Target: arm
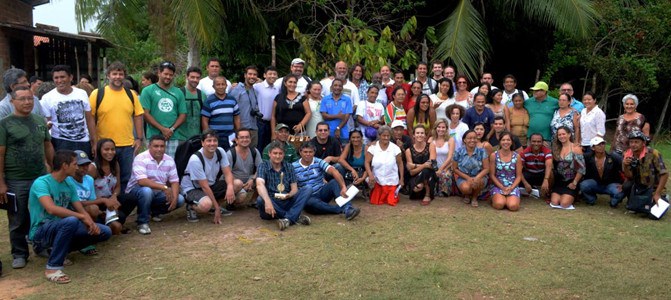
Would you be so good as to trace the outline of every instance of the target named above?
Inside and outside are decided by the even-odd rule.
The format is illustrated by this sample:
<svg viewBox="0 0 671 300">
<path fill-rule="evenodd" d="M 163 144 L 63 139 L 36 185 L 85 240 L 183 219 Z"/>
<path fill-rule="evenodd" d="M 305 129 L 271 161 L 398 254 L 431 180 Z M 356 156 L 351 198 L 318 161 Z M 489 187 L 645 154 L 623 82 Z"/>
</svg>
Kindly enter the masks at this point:
<svg viewBox="0 0 671 300">
<path fill-rule="evenodd" d="M 375 178 L 373 173 L 372 170 L 372 154 L 368 152 L 367 148 L 364 153 L 365 157 L 365 160 L 364 167 L 369 179 L 369 184 L 370 186 L 374 186 L 375 182 Z"/>
<path fill-rule="evenodd" d="M 404 178 L 403 163 L 402 158 L 400 152 L 396 157 L 396 161 L 399 172 L 399 186 L 401 186 L 401 188 L 404 184 Z"/>
<path fill-rule="evenodd" d="M 349 154 L 350 149 L 349 144 L 344 147 L 344 148 L 338 160 L 338 164 L 339 162 L 343 167 L 345 169 L 349 171 L 353 174 L 354 177 L 358 177 L 354 174 L 356 174 L 356 172 L 347 161 L 347 157 Z"/>
<path fill-rule="evenodd" d="M 52 164 L 54 155 L 54 149 L 52 144 L 51 141 L 45 141 L 44 143 L 44 147 L 45 157 L 47 168 L 47 173 L 48 171 L 49 173 L 52 168 Z"/>
<path fill-rule="evenodd" d="M 504 118 L 506 129 L 509 132 L 511 132 L 511 128 L 510 121 L 511 117 L 510 114 L 510 110 L 509 110 L 507 105 L 504 105 Z"/>
<path fill-rule="evenodd" d="M 203 179 L 201 180 L 197 180 L 198 185 L 208 198 L 210 198 L 212 203 L 212 206 L 215 212 L 213 222 L 215 224 L 221 224 L 221 214 L 220 207 L 218 201 L 215 197 L 209 185 L 209 183 L 207 179 Z"/>
<path fill-rule="evenodd" d="M 461 171 L 458 166 L 458 162 L 455 160 L 453 160 L 452 165 L 454 174 L 465 180 L 470 180 L 471 178 L 471 177 Z"/>
<path fill-rule="evenodd" d="M 306 100 L 307 101 L 303 101 L 303 106 L 305 111 L 305 115 L 298 125 L 300 125 L 300 132 L 305 131 L 305 128 L 312 116 L 312 113 L 309 104 L 310 103 Z"/>
<path fill-rule="evenodd" d="M 659 182 L 654 192 L 653 199 L 657 204 L 657 200 L 661 198 L 661 195 L 665 187 L 669 177 L 669 173 L 668 172 L 664 174 L 662 174 L 659 178 Z"/>
<path fill-rule="evenodd" d="M 580 143 L 581 139 L 580 124 L 580 115 L 579 113 L 575 113 L 573 119 L 573 124 L 575 131 L 575 141 L 578 143 Z"/>
<path fill-rule="evenodd" d="M 256 181 L 257 191 L 259 195 L 263 200 L 264 202 L 265 213 L 269 215 L 274 218 L 276 213 L 272 202 L 267 190 L 265 186 L 265 181 L 262 177 L 257 177 Z"/>
<path fill-rule="evenodd" d="M 241 128 L 241 124 L 240 117 L 239 115 L 235 115 L 233 118 L 234 122 L 234 130 L 236 130 L 236 131 Z"/>
<path fill-rule="evenodd" d="M 8 189 L 5 180 L 4 176 L 5 158 L 6 150 L 6 146 L 0 146 L 0 203 L 6 203 L 6 194 Z"/>
<path fill-rule="evenodd" d="M 85 117 L 89 134 L 90 143 L 91 145 L 92 157 L 96 157 L 96 141 L 97 143 L 96 136 L 97 138 L 96 130 L 95 121 L 90 110 L 85 112 Z"/>
<path fill-rule="evenodd" d="M 225 197 L 227 202 L 231 205 L 235 200 L 234 183 L 233 185 L 234 178 L 230 166 L 222 168 L 222 169 L 225 181 L 227 186 L 226 193 Z M 231 150 L 235 151 L 235 148 Z M 250 150 L 254 150 L 256 149 L 252 149 Z"/>
<path fill-rule="evenodd" d="M 415 115 L 414 108 L 410 108 L 406 116 L 406 122 L 408 133 L 410 133 L 411 134 L 413 132 L 414 128 L 413 129 Z"/>
<path fill-rule="evenodd" d="M 443 172 L 448 168 L 451 166 L 452 160 L 453 159 L 455 143 L 454 138 L 450 137 L 448 141 L 447 140 L 449 151 L 448 149 L 448 154 L 445 161 L 444 162 L 439 168 L 439 172 Z"/>
<path fill-rule="evenodd" d="M 139 179 L 138 182 L 139 185 L 144 187 L 148 187 L 154 190 L 157 190 L 166 191 L 165 187 L 168 185 L 157 183 L 147 178 L 142 178 L 144 179 Z"/>
<path fill-rule="evenodd" d="M 435 123 L 437 118 L 435 109 L 431 108 L 430 107 L 429 114 L 429 120 L 430 126 L 429 128 L 431 129 Z"/>
<path fill-rule="evenodd" d="M 476 175 L 475 179 L 477 180 L 482 178 L 488 174 L 489 172 L 489 160 L 486 156 L 482 161 L 482 170 Z"/>
<path fill-rule="evenodd" d="M 649 137 L 650 135 L 650 124 L 646 122 L 642 128 L 641 129 L 641 130 L 645 135 Z"/>
<path fill-rule="evenodd" d="M 277 123 L 276 116 L 277 103 L 275 100 L 273 103 L 271 117 L 270 126 L 271 124 L 271 141 L 276 139 L 276 137 L 275 128 Z"/>
<path fill-rule="evenodd" d="M 177 182 L 171 182 L 170 181 L 168 190 L 165 190 L 166 195 L 166 199 L 168 202 L 169 208 L 168 206 L 168 211 L 171 211 L 175 209 L 177 204 L 177 201 L 179 197 L 180 186 L 179 181 L 175 181 Z"/>
<path fill-rule="evenodd" d="M 544 179 L 541 187 L 541 191 L 545 194 L 549 194 L 550 179 L 551 179 L 553 167 L 553 163 L 552 159 L 546 159 L 545 162 L 545 168 Z"/>
<path fill-rule="evenodd" d="M 523 178 L 522 167 L 522 161 L 519 154 L 515 152 L 512 154 L 517 156 L 516 171 L 516 176 L 515 180 L 511 186 L 511 190 L 519 186 L 520 183 Z"/>
<path fill-rule="evenodd" d="M 179 115 L 176 121 L 175 122 L 171 127 L 175 128 L 175 131 L 178 128 L 185 122 L 186 118 L 186 114 L 184 112 L 183 114 L 179 114 Z"/>
<path fill-rule="evenodd" d="M 142 115 L 138 115 L 133 117 L 133 120 L 135 131 L 137 135 L 133 145 L 134 151 L 134 155 L 136 155 L 140 148 L 145 138 L 143 122 L 143 113 Z"/>
<path fill-rule="evenodd" d="M 86 225 L 89 230 L 89 234 L 95 235 L 99 233 L 99 229 L 97 225 L 92 220 L 88 213 L 86 213 L 80 201 L 76 201 L 71 203 L 76 212 L 69 209 L 55 205 L 51 196 L 41 196 L 39 199 L 40 204 L 44 207 L 45 211 L 50 214 L 58 217 L 63 218 L 71 216 L 75 217 L 81 221 Z"/>
<path fill-rule="evenodd" d="M 335 168 L 336 167 L 329 166 L 327 171 L 338 183 L 341 189 L 340 194 L 341 197 L 347 198 L 347 187 L 342 176 Z"/>
<path fill-rule="evenodd" d="M 500 182 L 496 176 L 496 155 L 497 154 L 493 153 L 488 158 L 489 162 L 489 166 L 488 170 L 490 179 L 491 181 L 494 185 L 502 190 L 506 189 L 505 188 L 501 182 Z"/>
</svg>

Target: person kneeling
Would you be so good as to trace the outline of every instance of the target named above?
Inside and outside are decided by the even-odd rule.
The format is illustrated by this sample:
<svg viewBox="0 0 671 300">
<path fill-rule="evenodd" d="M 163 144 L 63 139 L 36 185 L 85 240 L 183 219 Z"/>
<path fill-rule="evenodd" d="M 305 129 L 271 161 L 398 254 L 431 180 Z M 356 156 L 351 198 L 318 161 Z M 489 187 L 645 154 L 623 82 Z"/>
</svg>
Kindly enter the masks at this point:
<svg viewBox="0 0 671 300">
<path fill-rule="evenodd" d="M 489 173 L 493 185 L 492 190 L 492 207 L 499 210 L 503 209 L 507 207 L 510 211 L 515 211 L 519 210 L 520 202 L 520 198 L 519 185 L 523 177 L 522 172 L 522 161 L 519 154 L 511 149 L 514 142 L 514 136 L 510 133 L 505 131 L 501 133 L 497 133 L 500 143 L 500 149 L 490 155 L 489 162 Z"/>
<path fill-rule="evenodd" d="M 222 212 L 218 200 L 224 198 L 231 205 L 235 199 L 235 195 L 233 185 L 233 177 L 228 159 L 224 152 L 223 148 L 218 147 L 218 136 L 216 131 L 210 129 L 204 131 L 201 136 L 201 140 L 202 148 L 196 152 L 189 158 L 181 184 L 182 189 L 186 196 L 187 221 L 192 222 L 199 222 L 198 213 L 206 213 L 213 209 L 214 215 L 213 223 L 217 224 L 221 224 L 221 218 Z M 223 173 L 224 181 L 219 180 Z"/>
<path fill-rule="evenodd" d="M 34 249 L 38 253 L 45 249 L 52 248 L 46 267 L 45 275 L 47 280 L 56 283 L 62 284 L 71 282 L 71 278 L 62 271 L 66 255 L 71 251 L 80 249 L 109 239 L 112 234 L 110 227 L 95 222 L 86 211 L 80 201 L 74 186 L 66 182 L 66 178 L 75 174 L 78 167 L 75 152 L 68 150 L 60 150 L 55 154 L 53 163 L 54 169 L 51 173 L 40 177 L 34 182 L 30 190 L 29 201 L 29 207 L 31 223 L 29 237 L 33 243 Z M 74 210 L 68 209 L 70 205 Z"/>
<path fill-rule="evenodd" d="M 591 139 L 590 143 L 593 154 L 586 157 L 586 174 L 584 180 L 580 182 L 580 189 L 587 204 L 594 205 L 597 199 L 597 194 L 608 194 L 610 197 L 610 206 L 615 209 L 622 200 L 625 194 L 622 191 L 621 166 L 611 155 L 605 152 L 605 142 L 602 138 L 597 136 Z"/>
</svg>

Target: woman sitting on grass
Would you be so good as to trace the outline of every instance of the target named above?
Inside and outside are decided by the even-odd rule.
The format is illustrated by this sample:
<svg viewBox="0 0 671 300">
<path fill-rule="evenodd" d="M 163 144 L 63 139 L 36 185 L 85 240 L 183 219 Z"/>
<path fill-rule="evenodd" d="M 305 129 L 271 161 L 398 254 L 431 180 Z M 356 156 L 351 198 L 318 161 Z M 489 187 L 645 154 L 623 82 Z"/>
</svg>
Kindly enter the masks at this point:
<svg viewBox="0 0 671 300">
<path fill-rule="evenodd" d="M 476 123 L 475 125 L 474 123 L 473 131 L 474 131 L 476 135 L 477 143 L 476 147 L 484 149 L 486 153 L 487 157 L 492 153 L 493 153 L 493 148 L 489 142 L 488 142 L 486 137 L 485 134 L 485 127 L 483 123 Z M 466 141 L 462 141 L 463 144 Z"/>
<path fill-rule="evenodd" d="M 411 190 L 409 199 L 416 200 L 422 199 L 421 205 L 428 205 L 434 198 L 435 186 L 436 182 L 435 173 L 433 166 L 436 157 L 435 146 L 427 143 L 427 139 L 425 127 L 421 124 L 413 129 L 414 143 L 410 148 L 405 150 L 405 154 L 407 163 L 407 167 L 411 176 L 409 184 Z"/>
<path fill-rule="evenodd" d="M 363 143 L 363 137 L 361 131 L 355 129 L 350 132 L 350 141 L 344 148 L 339 158 L 339 162 L 344 169 L 348 171 L 344 178 L 345 178 L 346 184 L 353 184 L 358 187 L 361 187 L 362 183 L 366 180 L 367 176 L 364 166 L 365 162 L 365 147 Z"/>
<path fill-rule="evenodd" d="M 390 143 L 391 135 L 391 128 L 387 126 L 381 126 L 378 130 L 378 141 L 370 145 L 367 150 L 365 156 L 365 168 L 368 176 L 369 184 L 372 188 L 370 199 L 371 204 L 381 205 L 386 203 L 394 207 L 398 202 L 398 195 L 397 191 L 403 186 L 403 165 L 401 155 L 401 150 L 395 143 Z"/>
<path fill-rule="evenodd" d="M 492 191 L 492 207 L 498 210 L 506 208 L 511 211 L 518 211 L 520 204 L 520 193 L 518 187 L 522 178 L 522 160 L 518 153 L 514 152 L 511 148 L 513 143 L 513 137 L 511 133 L 507 132 L 502 132 L 500 139 L 500 149 L 489 156 L 489 175 L 493 184 Z"/>
<path fill-rule="evenodd" d="M 582 148 L 578 145 L 574 145 L 570 128 L 563 126 L 558 128 L 552 143 L 553 149 L 554 176 L 555 180 L 551 196 L 551 205 L 566 208 L 571 207 L 578 193 L 577 185 L 586 172 L 585 161 L 582 152 Z"/>
<path fill-rule="evenodd" d="M 487 185 L 487 175 L 489 171 L 489 161 L 484 149 L 477 147 L 478 141 L 477 135 L 473 130 L 469 130 L 464 135 L 462 139 L 464 144 L 461 148 L 457 149 L 454 155 L 453 164 L 453 168 L 458 189 L 464 197 L 464 203 L 469 203 L 474 207 L 478 207 L 478 197 Z"/>
</svg>

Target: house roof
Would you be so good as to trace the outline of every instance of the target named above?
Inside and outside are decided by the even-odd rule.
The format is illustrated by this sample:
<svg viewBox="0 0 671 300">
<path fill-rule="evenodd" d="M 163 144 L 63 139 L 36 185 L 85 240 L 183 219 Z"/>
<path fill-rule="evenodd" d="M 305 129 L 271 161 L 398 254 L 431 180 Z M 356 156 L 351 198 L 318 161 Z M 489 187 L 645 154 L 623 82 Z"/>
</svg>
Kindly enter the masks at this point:
<svg viewBox="0 0 671 300">
<path fill-rule="evenodd" d="M 33 7 L 49 3 L 51 1 L 49 0 L 21 0 L 21 1 L 26 3 L 32 6 Z"/>
<path fill-rule="evenodd" d="M 86 42 L 90 42 L 104 48 L 112 48 L 115 46 L 105 39 L 97 35 L 90 33 L 85 33 L 75 34 L 63 32 L 58 31 L 45 28 L 40 28 L 12 23 L 0 22 L 0 29 L 8 29 L 31 34 L 43 37 L 63 38 L 64 39 L 76 40 Z M 43 1 L 32 1 L 35 2 L 45 2 Z"/>
</svg>

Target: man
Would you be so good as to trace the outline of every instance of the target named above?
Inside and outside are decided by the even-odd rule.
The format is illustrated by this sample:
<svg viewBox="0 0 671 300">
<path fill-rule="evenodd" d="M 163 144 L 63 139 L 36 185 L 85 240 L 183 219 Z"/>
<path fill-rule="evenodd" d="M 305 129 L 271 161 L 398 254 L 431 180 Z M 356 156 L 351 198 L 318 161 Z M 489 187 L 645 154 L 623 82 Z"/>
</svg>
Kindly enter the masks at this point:
<svg viewBox="0 0 671 300">
<path fill-rule="evenodd" d="M 51 127 L 52 143 L 55 150 L 65 149 L 72 150 L 82 150 L 93 157 L 96 144 L 95 122 L 91 113 L 91 108 L 88 94 L 84 90 L 71 86 L 72 77 L 73 77 L 69 66 L 63 65 L 55 65 L 52 70 L 52 77 L 56 88 L 43 96 L 41 103 L 46 113 L 46 117 L 52 125 Z"/>
<path fill-rule="evenodd" d="M 148 150 L 141 153 L 136 156 L 133 163 L 133 172 L 126 191 L 136 198 L 138 202 L 137 213 L 137 226 L 138 232 L 143 235 L 151 234 L 151 230 L 148 224 L 151 215 L 153 221 L 159 222 L 163 219 L 162 215 L 174 210 L 184 205 L 184 197 L 179 193 L 180 189 L 176 166 L 174 159 L 165 153 L 166 145 L 166 138 L 162 135 L 155 135 L 150 138 Z"/>
<path fill-rule="evenodd" d="M 32 93 L 27 85 L 14 86 L 10 95 L 11 103 L 14 107 L 12 115 L 0 120 L 0 203 L 7 203 L 15 208 L 7 210 L 11 251 L 13 258 L 12 268 L 21 268 L 25 267 L 29 254 L 28 246 L 25 238 L 29 231 L 30 225 L 30 218 L 28 209 L 29 191 L 34 180 L 48 172 L 45 163 L 50 165 L 53 157 L 53 149 L 50 136 L 44 118 L 31 113 L 36 104 Z"/>
<path fill-rule="evenodd" d="M 597 199 L 597 194 L 606 194 L 610 196 L 610 206 L 615 209 L 623 198 L 621 172 L 622 166 L 605 151 L 605 140 L 598 136 L 591 139 L 590 144 L 594 155 L 589 155 L 585 157 L 586 169 L 586 175 L 580 183 L 580 189 L 587 204 L 594 205 Z"/>
<path fill-rule="evenodd" d="M 492 124 L 495 117 L 493 111 L 489 108 L 485 106 L 486 96 L 479 93 L 475 95 L 474 102 L 474 106 L 466 110 L 464 117 L 462 118 L 462 122 L 468 125 L 470 129 L 474 128 L 475 124 L 480 123 L 484 124 L 485 130 L 485 136 L 489 133 Z"/>
<path fill-rule="evenodd" d="M 427 77 L 428 71 L 428 66 L 426 62 L 421 62 L 417 65 L 416 74 L 417 76 L 415 80 L 422 84 L 422 93 L 425 94 L 430 95 L 435 93 L 438 87 L 437 82 L 433 79 Z"/>
<path fill-rule="evenodd" d="M 527 193 L 530 193 L 532 188 L 536 188 L 540 187 L 541 191 L 541 195 L 549 195 L 551 178 L 553 167 L 553 158 L 551 149 L 545 146 L 543 142 L 543 136 L 538 133 L 533 133 L 530 138 L 530 145 L 522 151 L 521 156 L 523 163 L 523 174 L 522 183 Z"/>
<path fill-rule="evenodd" d="M 316 136 L 310 141 L 315 147 L 315 152 L 314 156 L 324 161 L 330 165 L 332 165 L 338 170 L 341 175 L 345 173 L 344 169 L 338 162 L 342 151 L 340 142 L 335 138 L 329 135 L 330 129 L 329 123 L 321 122 L 316 125 Z"/>
<path fill-rule="evenodd" d="M 289 129 L 288 125 L 282 123 L 278 123 L 275 128 L 276 134 L 276 142 L 280 143 L 284 147 L 283 153 L 284 153 L 283 157 L 285 158 L 287 162 L 292 163 L 299 158 L 295 148 L 292 144 L 288 143 L 289 133 Z M 264 148 L 262 153 L 263 160 L 270 160 L 270 149 L 271 151 L 270 144 Z M 328 129 L 326 134 L 328 137 Z"/>
<path fill-rule="evenodd" d="M 491 87 L 490 91 L 498 88 L 494 86 L 493 87 L 493 82 L 494 82 L 492 74 L 488 72 L 484 72 L 481 77 L 480 80 L 480 82 L 481 84 L 488 83 Z M 477 94 L 479 91 L 480 86 L 479 85 L 475 87 L 469 92 L 473 95 Z"/>
<path fill-rule="evenodd" d="M 311 225 L 311 219 L 301 213 L 312 192 L 311 187 L 306 187 L 299 190 L 295 173 L 290 163 L 284 159 L 284 147 L 280 142 L 274 141 L 269 144 L 270 159 L 263 161 L 259 167 L 256 184 L 259 195 L 257 199 L 257 205 L 261 218 L 267 220 L 278 219 L 278 228 L 282 231 L 294 224 Z"/>
<path fill-rule="evenodd" d="M 13 90 L 21 86 L 29 88 L 30 86 L 27 76 L 26 72 L 20 69 L 14 68 L 9 68 L 3 75 L 3 86 L 6 92 L 6 96 L 0 102 L 0 119 L 4 118 L 14 113 L 15 106 L 11 102 L 11 97 L 10 95 Z M 34 104 L 38 104 L 32 107 L 32 113 L 44 118 L 45 114 L 41 105 L 39 105 L 39 99 L 35 98 Z"/>
<path fill-rule="evenodd" d="M 280 88 L 275 86 L 275 82 L 277 81 L 278 75 L 276 68 L 272 66 L 266 68 L 264 75 L 264 81 L 259 83 L 254 84 L 254 90 L 257 96 L 258 106 L 259 111 L 263 116 L 260 118 L 257 117 L 258 139 L 257 149 L 262 152 L 265 147 L 271 142 L 271 137 L 272 135 L 270 123 L 274 101 L 275 97 L 279 94 Z"/>
<path fill-rule="evenodd" d="M 443 74 L 443 65 L 442 61 L 438 60 L 434 60 L 432 63 L 432 79 L 437 82 L 444 77 Z"/>
<path fill-rule="evenodd" d="M 196 135 L 200 135 L 201 131 L 201 115 L 202 103 L 206 101 L 207 95 L 197 88 L 202 75 L 201 69 L 197 67 L 189 67 L 186 72 L 186 86 L 181 88 L 180 89 L 185 98 L 187 110 L 185 123 L 182 127 L 182 133 L 187 139 Z"/>
<path fill-rule="evenodd" d="M 552 133 L 550 128 L 550 124 L 554 115 L 554 112 L 559 108 L 557 99 L 548 95 L 548 84 L 542 81 L 538 81 L 531 89 L 533 92 L 533 97 L 525 100 L 524 105 L 528 112 L 529 116 L 529 123 L 528 134 L 535 133 L 540 133 L 548 146 L 552 138 Z"/>
<path fill-rule="evenodd" d="M 456 76 L 455 68 L 453 66 L 449 65 L 448 65 L 444 67 L 443 75 L 444 77 L 450 79 L 453 83 Z"/>
<path fill-rule="evenodd" d="M 186 197 L 187 222 L 199 222 L 198 213 L 207 213 L 212 209 L 214 213 L 213 224 L 221 224 L 221 219 L 222 213 L 229 213 L 226 210 L 222 211 L 219 204 L 220 200 L 225 199 L 229 204 L 233 203 L 235 199 L 233 179 L 229 162 L 224 150 L 218 146 L 218 134 L 213 130 L 209 129 L 204 131 L 201 136 L 201 140 L 202 148 L 195 153 L 190 157 L 185 170 L 185 174 L 181 182 L 181 187 Z M 222 174 L 225 180 L 220 180 Z"/>
<path fill-rule="evenodd" d="M 387 96 L 385 92 L 386 87 L 382 84 L 382 77 L 381 73 L 377 72 L 372 74 L 370 87 L 371 86 L 376 86 L 378 89 L 378 96 L 376 100 L 376 102 L 382 104 L 383 107 L 386 107 L 388 100 Z M 360 99 L 362 102 L 368 100 L 366 99 Z"/>
<path fill-rule="evenodd" d="M 393 96 L 392 94 L 394 89 L 399 86 L 403 87 L 406 93 L 406 101 L 403 102 L 405 103 L 410 96 L 410 84 L 405 83 L 405 81 L 404 76 L 402 72 L 397 72 L 395 73 L 394 74 L 394 81 L 392 85 L 387 87 L 385 93 L 387 94 L 388 102 L 392 102 L 393 100 Z"/>
<path fill-rule="evenodd" d="M 30 77 L 29 81 L 31 92 L 34 94 L 32 95 L 37 95 L 37 91 L 40 86 L 44 81 L 42 78 L 36 75 L 34 75 Z"/>
<path fill-rule="evenodd" d="M 564 94 L 565 93 L 569 95 L 572 100 L 571 101 L 571 107 L 573 107 L 579 114 L 585 108 L 584 104 L 580 101 L 573 97 L 574 93 L 574 89 L 570 83 L 566 82 L 567 83 L 563 83 L 560 87 L 560 93 Z"/>
<path fill-rule="evenodd" d="M 661 153 L 657 150 L 646 146 L 647 137 L 640 131 L 634 131 L 628 135 L 629 148 L 624 154 L 622 166 L 626 180 L 623 185 L 623 194 L 628 198 L 634 185 L 640 187 L 653 189 L 652 198 L 656 203 L 658 199 L 669 198 L 665 193 L 665 188 L 669 175 L 668 171 L 665 166 Z"/>
<path fill-rule="evenodd" d="M 304 94 L 308 85 L 312 80 L 309 76 L 304 75 L 304 69 L 305 61 L 300 58 L 295 58 L 291 61 L 290 68 L 290 73 L 295 75 L 299 78 L 297 82 L 296 90 L 300 95 Z M 279 91 L 282 87 L 284 77 L 281 77 L 274 82 L 274 85 Z"/>
<path fill-rule="evenodd" d="M 501 134 L 505 131 L 505 121 L 504 117 L 500 116 L 495 116 L 492 124 L 493 132 L 490 137 L 488 141 L 492 147 L 498 147 L 500 143 L 500 138 Z M 520 152 L 523 150 L 521 142 L 517 136 L 513 135 L 513 141 L 512 150 L 516 152 Z"/>
<path fill-rule="evenodd" d="M 223 76 L 219 76 L 214 79 L 215 93 L 207 97 L 207 100 L 203 103 L 203 107 L 201 111 L 201 126 L 203 130 L 212 129 L 216 130 L 218 136 L 219 144 L 226 152 L 230 147 L 230 142 L 236 129 L 240 128 L 240 112 L 238 104 L 234 98 L 227 94 L 226 90 L 227 86 L 226 80 Z"/>
<path fill-rule="evenodd" d="M 258 97 L 253 87 L 253 85 L 257 82 L 258 70 L 255 66 L 247 66 L 245 69 L 244 80 L 244 84 L 239 84 L 230 91 L 230 96 L 236 100 L 239 108 L 240 124 L 241 127 L 249 129 L 251 133 L 251 147 L 256 148 L 258 143 L 258 132 L 257 119 L 261 117 L 259 108 Z"/>
<path fill-rule="evenodd" d="M 36 179 L 30 190 L 29 206 L 30 214 L 30 231 L 29 238 L 32 242 L 36 253 L 40 253 L 47 249 L 51 248 L 45 271 L 46 279 L 57 284 L 69 283 L 71 278 L 62 271 L 67 254 L 74 250 L 78 250 L 91 245 L 108 240 L 112 234 L 111 229 L 107 226 L 95 223 L 86 211 L 80 201 L 75 188 L 66 181 L 66 177 L 74 175 L 77 169 L 77 163 L 76 154 L 70 150 L 61 150 L 55 153 L 53 162 L 54 167 L 51 173 L 40 177 Z"/>
<path fill-rule="evenodd" d="M 325 98 L 332 93 L 331 87 L 336 78 L 337 79 L 340 79 L 342 83 L 342 87 L 340 90 L 343 95 L 349 97 L 352 109 L 351 112 L 356 111 L 356 107 L 360 100 L 360 95 L 357 87 L 354 83 L 347 79 L 348 73 L 348 68 L 347 64 L 343 61 L 338 61 L 335 66 L 335 79 L 328 78 L 321 80 L 322 88 L 322 94 Z M 353 121 L 352 113 L 350 113 L 346 121 L 349 128 L 353 128 L 355 125 Z M 332 127 L 335 132 L 334 126 L 332 126 Z"/>
<path fill-rule="evenodd" d="M 171 62 L 166 61 L 159 65 L 159 82 L 148 86 L 143 89 L 140 97 L 140 101 L 144 110 L 144 119 L 147 124 L 147 136 L 151 136 L 159 134 L 164 136 L 166 140 L 166 154 L 173 157 L 179 143 L 188 139 L 180 128 L 185 122 L 187 110 L 184 96 L 180 90 L 172 85 L 176 69 L 175 65 Z"/>
<path fill-rule="evenodd" d="M 89 98 L 89 102 L 96 126 L 97 139 L 108 138 L 114 141 L 116 149 L 116 156 L 119 162 L 121 191 L 125 191 L 131 175 L 133 160 L 143 143 L 145 138 L 143 122 L 144 111 L 136 93 L 124 87 L 123 82 L 126 72 L 125 66 L 121 62 L 115 61 L 109 65 L 106 74 L 109 84 L 93 91 Z"/>
<path fill-rule="evenodd" d="M 330 206 L 329 202 L 333 200 L 338 196 L 347 197 L 347 187 L 343 178 L 337 170 L 321 159 L 314 157 L 315 151 L 314 145 L 310 143 L 304 143 L 300 149 L 300 153 L 301 159 L 293 163 L 294 172 L 298 182 L 298 188 L 301 189 L 307 187 L 311 189 L 312 193 L 305 206 L 305 210 L 312 214 L 343 214 L 348 221 L 353 219 L 359 214 L 360 209 L 353 206 L 350 201 L 341 207 L 336 204 Z M 325 183 L 324 173 L 327 173 L 333 178 Z"/>
<path fill-rule="evenodd" d="M 331 84 L 331 93 L 323 98 L 321 103 L 320 110 L 322 117 L 331 129 L 330 135 L 340 140 L 342 144 L 346 144 L 349 139 L 349 127 L 348 122 L 353 111 L 353 107 L 350 98 L 342 93 L 344 81 L 336 77 Z"/>
<path fill-rule="evenodd" d="M 381 83 L 382 83 L 384 87 L 389 87 L 394 85 L 395 81 L 395 80 L 390 77 L 392 77 L 391 70 L 389 66 L 385 65 L 380 68 L 381 79 Z"/>
<path fill-rule="evenodd" d="M 231 165 L 231 169 L 234 177 L 233 184 L 236 197 L 235 203 L 239 206 L 249 204 L 247 199 L 255 193 L 255 179 L 258 168 L 262 160 L 261 155 L 256 148 L 250 148 L 251 140 L 251 135 L 250 130 L 246 128 L 242 128 L 237 131 L 236 136 L 236 146 L 227 151 L 226 155 Z"/>
<path fill-rule="evenodd" d="M 512 107 L 513 105 L 511 100 L 516 93 L 522 93 L 524 100 L 529 98 L 526 92 L 516 89 L 517 82 L 515 76 L 511 74 L 509 74 L 504 77 L 503 81 L 504 89 L 503 94 L 502 103 L 508 105 L 508 107 Z"/>
<path fill-rule="evenodd" d="M 405 150 L 411 148 L 413 142 L 411 137 L 403 133 L 406 129 L 406 125 L 400 120 L 394 120 L 391 125 L 392 131 L 392 135 L 391 142 L 395 143 L 401 150 L 401 153 L 405 153 Z M 409 192 L 407 188 L 410 177 L 409 172 L 407 168 L 403 168 L 404 175 L 403 177 L 405 182 L 401 191 L 402 193 L 407 195 Z M 406 165 L 406 155 L 401 155 L 402 160 L 404 165 Z"/>
<path fill-rule="evenodd" d="M 220 75 L 221 65 L 218 59 L 213 57 L 208 59 L 206 66 L 206 71 L 208 72 L 208 76 L 201 79 L 200 80 L 197 88 L 204 92 L 206 97 L 208 97 L 215 93 L 214 83 L 214 79 Z M 229 93 L 231 89 L 231 82 L 226 79 L 226 93 Z"/>
</svg>

